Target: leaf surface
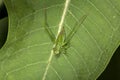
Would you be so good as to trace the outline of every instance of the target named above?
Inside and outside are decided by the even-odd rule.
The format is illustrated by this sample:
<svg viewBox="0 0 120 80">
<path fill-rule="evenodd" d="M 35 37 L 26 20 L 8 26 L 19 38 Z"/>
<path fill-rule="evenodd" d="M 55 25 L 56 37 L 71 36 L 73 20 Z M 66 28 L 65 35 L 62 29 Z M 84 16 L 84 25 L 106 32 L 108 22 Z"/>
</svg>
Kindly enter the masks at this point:
<svg viewBox="0 0 120 80">
<path fill-rule="evenodd" d="M 53 44 L 50 40 L 50 39 L 45 30 L 44 25 L 44 9 L 46 6 L 47 10 L 48 23 L 53 32 L 56 34 L 58 30 L 58 25 L 61 19 L 63 10 L 64 8 L 65 0 L 6 0 L 4 1 L 8 11 L 9 23 L 9 27 L 7 41 L 0 51 L 0 80 L 94 80 L 100 75 L 107 65 L 114 52 L 119 45 L 120 43 L 120 1 L 118 0 L 71 0 L 64 23 L 65 29 L 67 34 L 70 32 L 74 25 L 83 15 L 88 14 L 88 16 L 71 41 L 71 44 L 69 49 L 68 49 L 66 54 L 62 54 L 58 57 L 54 55 L 51 51 L 53 46 Z"/>
</svg>

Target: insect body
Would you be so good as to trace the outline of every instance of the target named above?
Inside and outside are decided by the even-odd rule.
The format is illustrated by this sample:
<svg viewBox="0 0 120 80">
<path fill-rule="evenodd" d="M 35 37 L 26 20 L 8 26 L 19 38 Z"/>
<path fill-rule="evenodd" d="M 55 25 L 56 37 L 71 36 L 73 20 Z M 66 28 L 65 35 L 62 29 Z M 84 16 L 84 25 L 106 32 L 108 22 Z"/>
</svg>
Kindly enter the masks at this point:
<svg viewBox="0 0 120 80">
<path fill-rule="evenodd" d="M 57 39 L 56 37 L 55 44 L 53 47 L 53 50 L 55 54 L 57 54 L 61 53 L 65 51 L 67 46 L 65 42 L 66 38 L 64 27 L 63 28 L 61 32 L 60 31 L 60 36 L 59 34 Z"/>
<path fill-rule="evenodd" d="M 54 45 L 53 47 L 53 51 L 55 54 L 66 53 L 67 48 L 69 47 L 70 41 L 74 35 L 77 31 L 79 27 L 84 21 L 86 19 L 87 15 L 84 15 L 75 25 L 71 31 L 68 35 L 67 37 L 65 31 L 64 27 L 62 27 L 62 29 L 59 35 L 56 37 L 55 36 L 52 31 L 49 27 L 48 23 L 47 22 L 47 18 L 46 9 L 45 11 L 45 29 L 47 32 L 50 38 Z"/>
</svg>

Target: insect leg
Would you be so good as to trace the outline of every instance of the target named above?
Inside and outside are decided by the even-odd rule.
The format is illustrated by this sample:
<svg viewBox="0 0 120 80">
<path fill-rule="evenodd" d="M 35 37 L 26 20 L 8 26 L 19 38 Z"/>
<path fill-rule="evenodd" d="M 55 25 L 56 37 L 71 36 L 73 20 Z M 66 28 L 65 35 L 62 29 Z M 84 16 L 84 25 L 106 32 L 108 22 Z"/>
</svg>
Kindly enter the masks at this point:
<svg viewBox="0 0 120 80">
<path fill-rule="evenodd" d="M 55 36 L 51 29 L 49 27 L 47 20 L 47 13 L 45 8 L 44 10 L 44 12 L 45 16 L 44 14 L 45 20 L 45 26 L 44 24 L 45 29 L 49 36 L 52 42 L 54 43 L 55 39 Z"/>
<path fill-rule="evenodd" d="M 83 17 L 79 19 L 79 21 L 75 23 L 75 25 L 72 30 L 68 35 L 66 38 L 65 42 L 67 43 L 65 44 L 69 43 L 72 38 L 79 28 L 84 21 L 86 19 L 87 15 L 84 15 Z"/>
</svg>

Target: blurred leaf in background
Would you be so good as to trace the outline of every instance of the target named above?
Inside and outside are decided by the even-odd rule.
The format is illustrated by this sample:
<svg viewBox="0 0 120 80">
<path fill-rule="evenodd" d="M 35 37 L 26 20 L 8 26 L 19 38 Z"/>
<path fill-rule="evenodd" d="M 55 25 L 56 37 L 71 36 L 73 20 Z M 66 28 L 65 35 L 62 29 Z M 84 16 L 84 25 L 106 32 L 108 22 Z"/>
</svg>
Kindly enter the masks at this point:
<svg viewBox="0 0 120 80">
<path fill-rule="evenodd" d="M 0 49 L 2 47 L 6 40 L 8 31 L 8 23 L 7 12 L 5 6 L 2 1 L 3 0 L 0 0 Z"/>
<path fill-rule="evenodd" d="M 6 8 L 2 1 L 3 0 L 0 0 L 0 19 L 1 19 L 7 16 L 7 13 Z"/>
<path fill-rule="evenodd" d="M 2 47 L 5 42 L 7 37 L 8 25 L 8 18 L 6 17 L 1 19 L 0 20 L 0 49 Z"/>
</svg>

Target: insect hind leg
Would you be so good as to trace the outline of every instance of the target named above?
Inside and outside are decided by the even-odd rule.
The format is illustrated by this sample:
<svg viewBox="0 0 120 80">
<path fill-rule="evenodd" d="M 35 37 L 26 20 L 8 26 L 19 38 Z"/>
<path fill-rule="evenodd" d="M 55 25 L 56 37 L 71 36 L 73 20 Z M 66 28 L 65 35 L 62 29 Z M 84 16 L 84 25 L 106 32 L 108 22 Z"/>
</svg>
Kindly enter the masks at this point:
<svg viewBox="0 0 120 80">
<path fill-rule="evenodd" d="M 44 11 L 45 23 L 44 28 L 45 26 L 45 29 L 48 34 L 48 35 L 53 43 L 55 42 L 55 36 L 51 29 L 50 28 L 48 24 L 47 17 L 47 11 L 45 7 Z"/>
</svg>

